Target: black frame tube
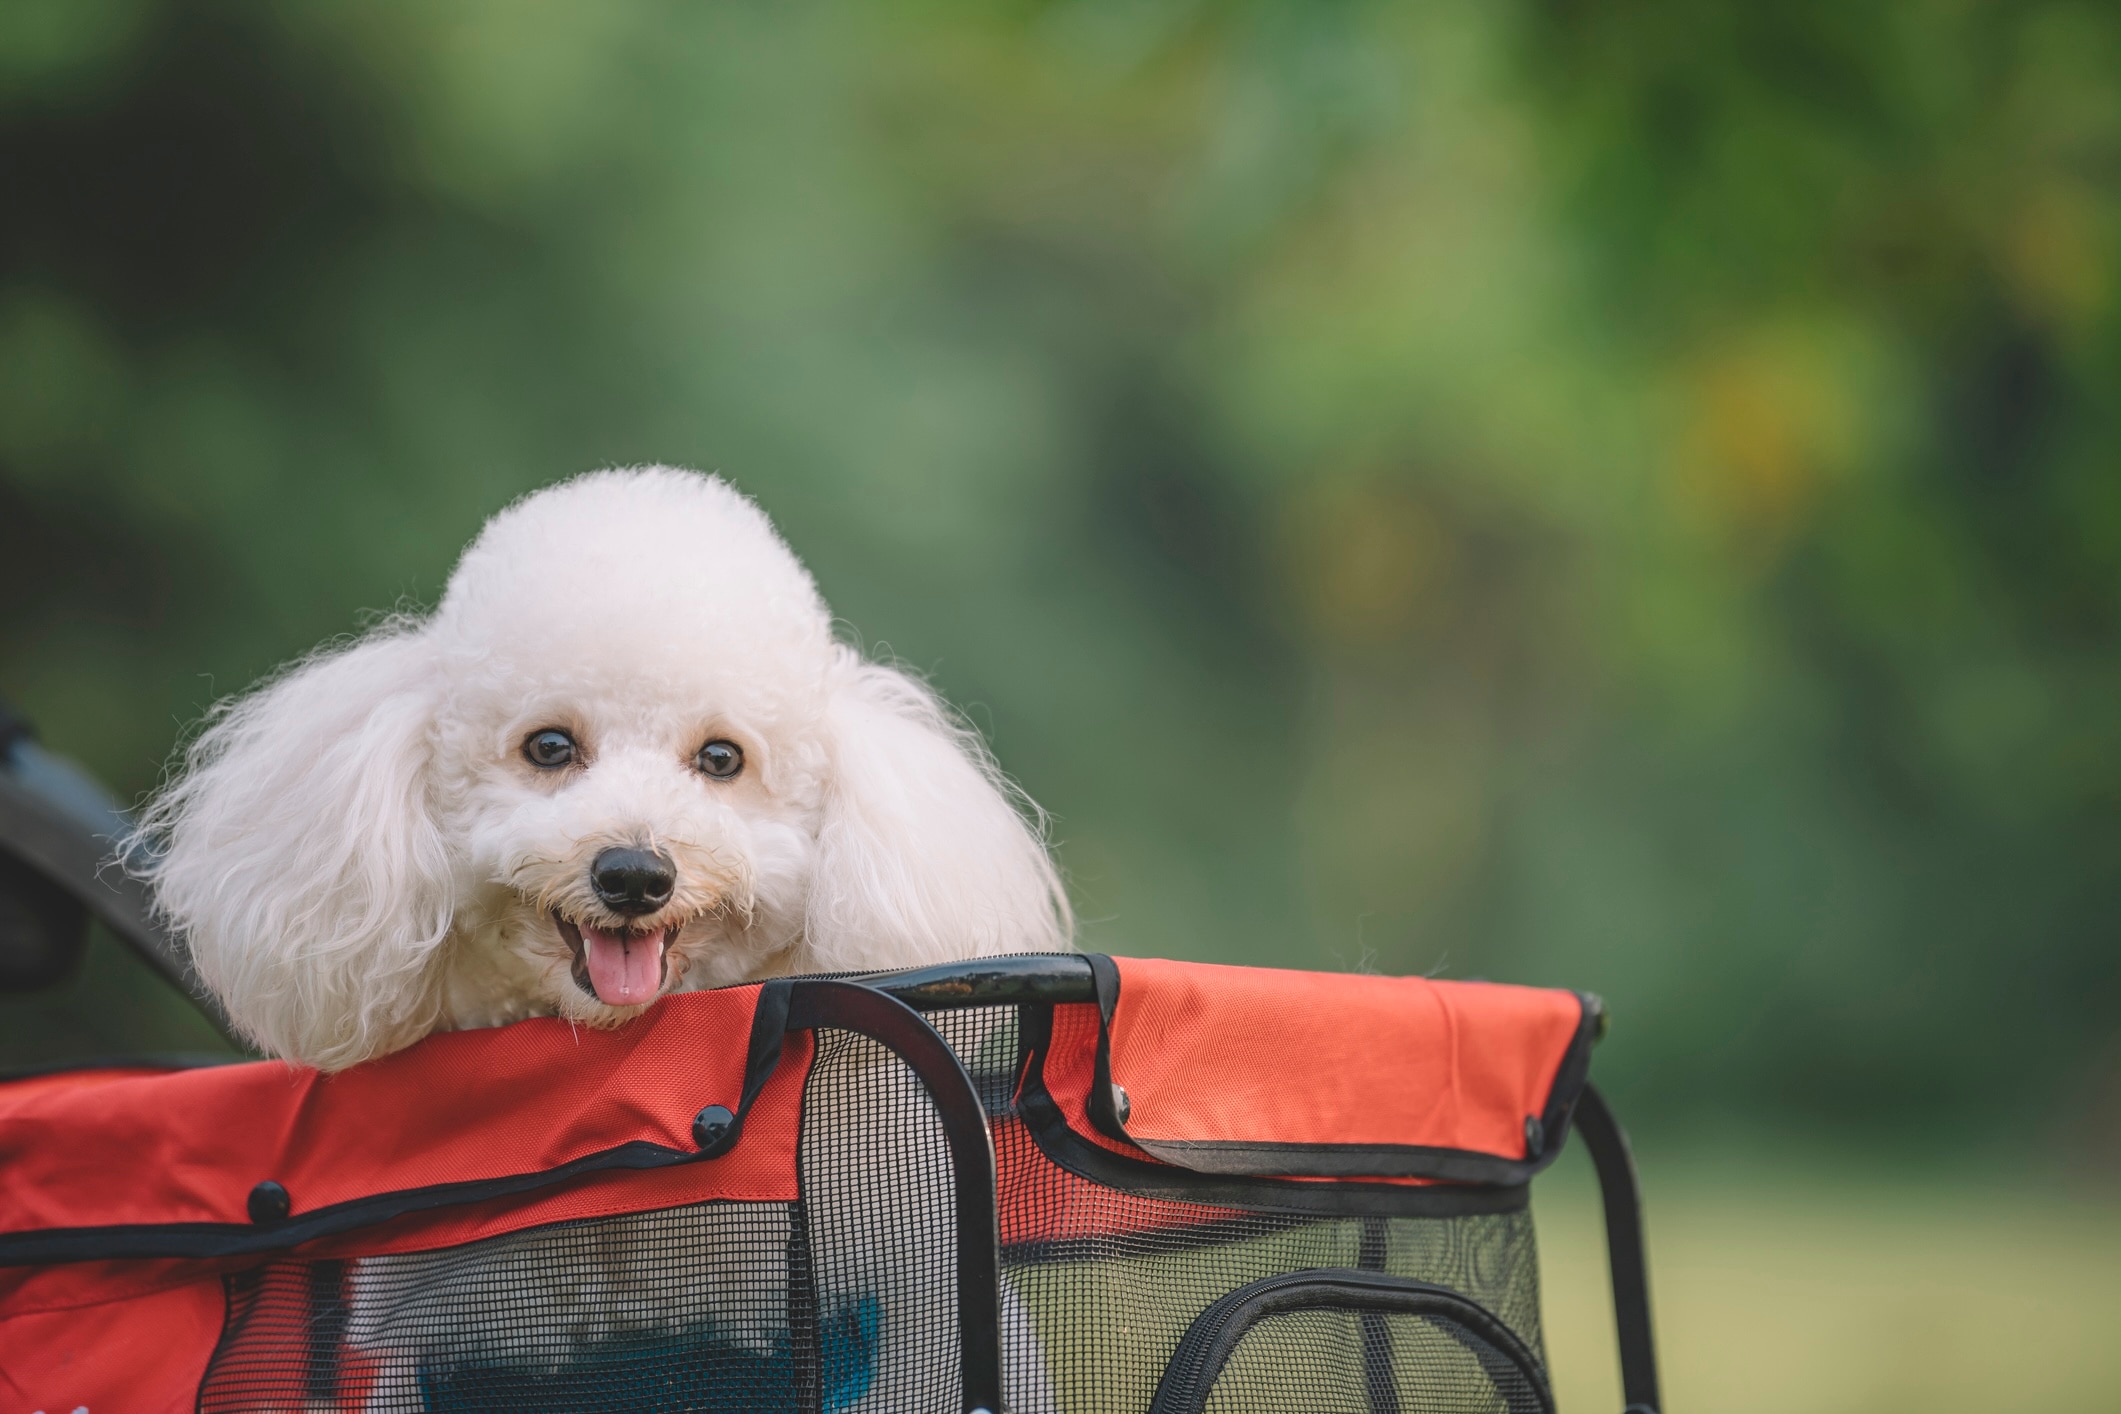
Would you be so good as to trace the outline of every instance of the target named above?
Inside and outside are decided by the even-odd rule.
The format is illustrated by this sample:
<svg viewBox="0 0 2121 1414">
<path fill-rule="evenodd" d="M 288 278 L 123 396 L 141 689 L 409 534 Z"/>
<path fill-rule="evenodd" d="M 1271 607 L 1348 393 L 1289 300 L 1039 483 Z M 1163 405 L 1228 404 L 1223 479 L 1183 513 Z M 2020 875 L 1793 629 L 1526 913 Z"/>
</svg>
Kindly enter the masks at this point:
<svg viewBox="0 0 2121 1414">
<path fill-rule="evenodd" d="M 248 1049 L 215 999 L 199 982 L 182 947 L 158 924 L 148 890 L 116 856 L 116 841 L 94 835 L 0 770 L 0 847 L 76 900 L 152 970 L 187 999 L 223 1037 L 239 1049 Z"/>
<path fill-rule="evenodd" d="M 1596 1086 L 1586 1084 L 1576 1105 L 1575 1121 L 1597 1173 L 1603 1204 L 1625 1406 L 1624 1414 L 1658 1414 L 1662 1408 L 1652 1328 L 1645 1244 L 1637 1176 L 1627 1136 Z"/>
<path fill-rule="evenodd" d="M 836 1028 L 871 1037 L 898 1056 L 921 1080 L 940 1116 L 952 1167 L 956 1234 L 956 1272 L 963 1405 L 968 1414 L 999 1414 L 1003 1409 L 999 1241 L 996 1161 L 984 1110 L 972 1081 L 951 1047 L 918 1012 L 887 992 L 852 981 L 797 980 L 790 991 L 787 1030 Z"/>
<path fill-rule="evenodd" d="M 897 998 L 914 1009 L 922 1012 L 1008 1005 L 1094 1003 L 1097 998 L 1090 956 L 1085 954 L 1030 954 L 998 956 L 905 971 L 862 975 L 851 979 Z"/>
</svg>

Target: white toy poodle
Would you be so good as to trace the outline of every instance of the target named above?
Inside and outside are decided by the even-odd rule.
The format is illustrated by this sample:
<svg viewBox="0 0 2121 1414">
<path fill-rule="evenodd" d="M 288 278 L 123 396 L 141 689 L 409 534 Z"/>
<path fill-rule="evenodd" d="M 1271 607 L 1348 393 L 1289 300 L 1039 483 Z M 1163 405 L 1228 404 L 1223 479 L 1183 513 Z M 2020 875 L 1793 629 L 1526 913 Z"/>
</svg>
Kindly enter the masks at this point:
<svg viewBox="0 0 2121 1414">
<path fill-rule="evenodd" d="M 555 1014 L 593 1025 L 618 1024 L 665 994 L 787 973 L 885 968 L 1067 946 L 1071 917 L 1033 806 L 1002 777 L 976 737 L 921 682 L 838 643 L 816 585 L 756 506 L 721 480 L 672 468 L 596 472 L 530 496 L 494 517 L 465 553 L 432 615 L 394 617 L 350 644 L 326 647 L 217 713 L 142 822 L 158 903 L 239 1029 L 268 1053 L 324 1069 L 343 1068 L 439 1031 Z"/>
</svg>

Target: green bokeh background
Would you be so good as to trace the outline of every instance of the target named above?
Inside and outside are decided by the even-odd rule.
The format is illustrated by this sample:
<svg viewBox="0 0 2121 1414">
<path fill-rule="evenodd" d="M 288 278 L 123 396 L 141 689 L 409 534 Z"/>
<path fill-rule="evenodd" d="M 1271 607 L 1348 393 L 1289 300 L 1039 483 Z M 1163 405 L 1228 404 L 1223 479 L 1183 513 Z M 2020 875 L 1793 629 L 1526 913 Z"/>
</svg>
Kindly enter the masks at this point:
<svg viewBox="0 0 2121 1414">
<path fill-rule="evenodd" d="M 1967 0 L 1619 0 L 789 4 L 14 0 L 0 24 L 0 691 L 131 799 L 209 702 L 378 610 L 433 601 L 461 544 L 512 496 L 590 467 L 657 460 L 723 471 L 775 515 L 852 631 L 931 675 L 1048 808 L 1090 947 L 1277 966 L 1481 976 L 1599 990 L 1618 1018 L 1599 1072 L 1652 1147 L 1732 1141 L 1933 1172 L 2037 1171 L 2103 1189 L 2121 1169 L 2121 421 L 2121 14 L 2103 5 Z M 8 1009 L 11 1054 L 179 1034 L 173 1010 L 106 956 L 64 1002 Z"/>
<path fill-rule="evenodd" d="M 1724 1110 L 1867 1131 L 2048 1120 L 2075 1128 L 2117 1076 L 2121 815 L 2121 430 L 2114 417 L 2121 23 L 2076 6 L 912 5 L 104 4 L 13 5 L 0 28 L 6 239 L 0 297 L 0 680 L 61 748 L 134 797 L 205 704 L 380 608 L 432 601 L 465 538 L 514 495 L 591 466 L 660 460 L 724 471 L 778 517 L 853 630 L 935 677 L 1049 808 L 1092 946 L 1252 963 L 1480 975 L 1601 989 L 1621 1017 L 1611 1077 L 1655 1116 Z"/>
</svg>

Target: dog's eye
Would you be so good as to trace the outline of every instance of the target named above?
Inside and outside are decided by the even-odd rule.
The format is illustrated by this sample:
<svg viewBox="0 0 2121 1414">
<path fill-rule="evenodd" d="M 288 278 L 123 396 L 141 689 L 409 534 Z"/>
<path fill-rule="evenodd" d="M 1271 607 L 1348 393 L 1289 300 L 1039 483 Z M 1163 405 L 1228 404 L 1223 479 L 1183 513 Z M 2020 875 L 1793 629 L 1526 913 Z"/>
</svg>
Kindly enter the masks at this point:
<svg viewBox="0 0 2121 1414">
<path fill-rule="evenodd" d="M 718 739 L 709 742 L 701 747 L 695 759 L 697 769 L 715 779 L 729 779 L 739 775 L 743 766 L 743 752 L 734 742 Z"/>
<path fill-rule="evenodd" d="M 567 732 L 556 729 L 543 729 L 533 733 L 525 739 L 522 749 L 525 758 L 540 769 L 555 769 L 569 764 L 575 759 L 576 743 Z"/>
</svg>

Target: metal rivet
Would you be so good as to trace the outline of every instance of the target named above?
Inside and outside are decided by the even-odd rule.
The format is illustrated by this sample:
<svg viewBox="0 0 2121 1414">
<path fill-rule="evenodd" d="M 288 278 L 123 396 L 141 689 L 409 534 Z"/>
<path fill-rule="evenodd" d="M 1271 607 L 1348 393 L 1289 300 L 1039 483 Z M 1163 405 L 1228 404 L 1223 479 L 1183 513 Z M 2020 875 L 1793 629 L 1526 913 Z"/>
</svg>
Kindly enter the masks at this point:
<svg viewBox="0 0 2121 1414">
<path fill-rule="evenodd" d="M 250 1220 L 255 1224 L 266 1224 L 284 1220 L 291 1212 L 291 1199 L 287 1190 L 276 1181 L 267 1180 L 256 1184 L 248 1196 L 247 1209 Z"/>
<path fill-rule="evenodd" d="M 1121 1124 L 1125 1124 L 1128 1120 L 1131 1110 L 1131 1102 L 1127 1091 L 1115 1082 L 1111 1087 L 1114 1113 Z"/>
<path fill-rule="evenodd" d="M 1543 1153 L 1545 1137 L 1543 1124 L 1537 1116 L 1527 1116 L 1524 1126 L 1527 1159 L 1536 1159 Z"/>
<path fill-rule="evenodd" d="M 710 1105 L 699 1111 L 692 1125 L 693 1136 L 701 1154 L 711 1157 L 719 1155 L 732 1146 L 737 1136 L 735 1117 L 729 1109 L 720 1105 Z"/>
</svg>

